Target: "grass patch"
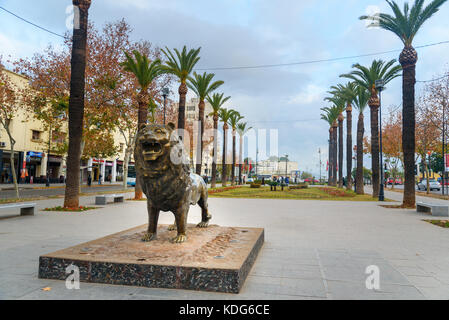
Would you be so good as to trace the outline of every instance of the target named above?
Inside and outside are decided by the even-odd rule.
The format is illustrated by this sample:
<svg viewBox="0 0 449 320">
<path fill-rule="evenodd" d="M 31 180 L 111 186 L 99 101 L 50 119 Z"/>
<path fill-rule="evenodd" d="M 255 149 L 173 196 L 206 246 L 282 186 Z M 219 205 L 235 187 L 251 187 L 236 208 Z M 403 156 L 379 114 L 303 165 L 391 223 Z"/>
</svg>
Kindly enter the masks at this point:
<svg viewBox="0 0 449 320">
<path fill-rule="evenodd" d="M 237 198 L 260 199 L 280 199 L 303 200 L 319 200 L 342 201 L 377 201 L 377 199 L 373 199 L 370 195 L 358 195 L 352 191 L 348 191 L 343 189 L 331 188 L 322 188 L 292 189 L 284 188 L 284 192 L 279 188 L 275 191 L 270 191 L 270 187 L 263 187 L 259 189 L 243 188 L 238 188 L 217 193 L 209 193 L 211 197 L 218 198 Z"/>
<path fill-rule="evenodd" d="M 59 212 L 82 212 L 95 209 L 97 209 L 100 207 L 93 207 L 81 206 L 78 208 L 67 208 L 60 206 L 55 206 L 57 207 L 47 208 L 46 208 L 41 211 Z"/>
<path fill-rule="evenodd" d="M 445 228 L 449 228 L 449 220 L 422 220 L 424 221 L 440 227 Z"/>
</svg>

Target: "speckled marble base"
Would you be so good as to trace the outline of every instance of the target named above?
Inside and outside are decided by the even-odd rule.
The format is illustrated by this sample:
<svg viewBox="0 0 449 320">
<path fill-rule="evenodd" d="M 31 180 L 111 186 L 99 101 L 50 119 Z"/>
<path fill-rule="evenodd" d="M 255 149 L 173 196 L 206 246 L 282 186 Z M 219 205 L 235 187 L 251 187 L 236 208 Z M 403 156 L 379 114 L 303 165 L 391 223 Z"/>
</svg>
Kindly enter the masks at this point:
<svg viewBox="0 0 449 320">
<path fill-rule="evenodd" d="M 158 230 L 158 239 L 151 242 L 144 242 L 140 240 L 148 226 L 144 225 L 102 238 L 58 251 L 44 255 L 39 257 L 39 278 L 66 280 L 66 267 L 73 264 L 80 268 L 80 280 L 86 282 L 140 286 L 156 288 L 170 288 L 235 293 L 239 292 L 264 242 L 264 229 L 248 228 L 224 227 L 213 225 L 206 229 L 197 228 L 193 225 L 188 225 L 187 236 L 187 242 L 182 244 L 174 244 L 168 241 L 176 235 L 176 231 L 167 231 L 168 225 L 159 225 Z"/>
</svg>

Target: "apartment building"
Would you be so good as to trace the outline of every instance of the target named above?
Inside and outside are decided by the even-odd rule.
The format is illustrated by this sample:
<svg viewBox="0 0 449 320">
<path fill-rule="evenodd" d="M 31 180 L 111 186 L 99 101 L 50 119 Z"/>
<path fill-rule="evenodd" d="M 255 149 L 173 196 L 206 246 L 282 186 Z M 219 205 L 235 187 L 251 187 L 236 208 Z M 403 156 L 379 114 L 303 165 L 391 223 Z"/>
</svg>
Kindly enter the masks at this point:
<svg viewBox="0 0 449 320">
<path fill-rule="evenodd" d="M 17 105 L 17 110 L 10 124 L 11 133 L 16 142 L 14 148 L 14 154 L 11 155 L 9 138 L 4 128 L 0 126 L 0 183 L 7 183 L 12 182 L 12 170 L 10 160 L 13 156 L 14 166 L 13 170 L 15 170 L 20 183 L 42 183 L 46 180 L 47 169 L 51 183 L 63 182 L 66 175 L 66 154 L 59 154 L 48 152 L 57 143 L 67 138 L 68 128 L 63 129 L 57 134 L 51 134 L 49 129 L 45 129 L 43 123 L 37 120 L 31 115 L 27 113 L 23 107 Z M 114 137 L 115 145 L 120 151 L 114 156 L 107 159 L 81 159 L 81 180 L 86 181 L 89 174 L 91 175 L 93 180 L 98 180 L 100 172 L 102 176 L 102 181 L 109 180 L 113 182 L 123 179 L 123 167 L 125 148 L 125 141 L 119 132 L 115 132 Z M 7 70 L 3 70 L 15 85 L 19 88 L 23 88 L 29 84 L 27 78 L 13 72 Z M 134 164 L 131 160 L 130 165 Z"/>
</svg>

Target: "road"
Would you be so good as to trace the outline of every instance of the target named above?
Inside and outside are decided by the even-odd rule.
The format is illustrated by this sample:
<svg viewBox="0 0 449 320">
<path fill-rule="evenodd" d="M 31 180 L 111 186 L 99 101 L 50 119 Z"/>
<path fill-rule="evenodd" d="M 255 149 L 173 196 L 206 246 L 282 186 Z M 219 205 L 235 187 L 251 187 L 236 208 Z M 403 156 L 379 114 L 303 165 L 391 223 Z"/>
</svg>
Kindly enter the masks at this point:
<svg viewBox="0 0 449 320">
<path fill-rule="evenodd" d="M 65 195 L 65 189 L 66 188 L 62 187 L 43 189 L 44 188 L 34 189 L 27 185 L 19 185 L 19 194 L 21 198 L 34 198 L 41 197 L 50 196 Z M 82 193 L 92 193 L 110 191 L 122 191 L 124 187 L 120 184 L 113 184 L 111 185 L 105 184 L 101 186 L 94 185 L 96 186 L 88 187 L 86 186 L 82 187 Z M 13 187 L 14 186 L 8 186 L 2 185 L 0 193 L 0 199 L 13 199 L 17 196 Z M 132 192 L 133 188 L 127 188 Z"/>
<path fill-rule="evenodd" d="M 442 190 L 436 191 L 438 190 L 431 190 L 433 191 L 429 191 L 433 194 L 443 195 L 442 194 Z M 397 189 L 402 190 L 404 189 L 404 186 L 402 185 L 397 185 L 393 188 Z M 449 186 L 446 186 L 445 189 L 445 195 L 448 195 L 449 190 Z M 417 185 L 415 189 L 416 190 L 418 191 Z M 388 189 L 392 188 L 390 187 L 392 186 L 388 186 Z"/>
</svg>

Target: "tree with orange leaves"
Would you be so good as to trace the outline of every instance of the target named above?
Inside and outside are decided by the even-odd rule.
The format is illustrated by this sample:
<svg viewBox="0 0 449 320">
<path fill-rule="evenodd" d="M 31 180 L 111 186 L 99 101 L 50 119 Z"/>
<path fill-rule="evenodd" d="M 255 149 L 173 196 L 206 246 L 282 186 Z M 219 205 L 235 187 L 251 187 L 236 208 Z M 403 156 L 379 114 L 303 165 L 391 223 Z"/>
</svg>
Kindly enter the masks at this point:
<svg viewBox="0 0 449 320">
<path fill-rule="evenodd" d="M 16 114 L 23 111 L 19 102 L 21 90 L 18 87 L 12 80 L 2 65 L 1 56 L 0 57 L 0 123 L 5 130 L 8 136 L 10 144 L 10 165 L 12 177 L 16 193 L 16 197 L 19 198 L 19 192 L 16 172 L 14 164 L 14 148 L 16 141 L 12 135 L 11 122 Z"/>
</svg>

